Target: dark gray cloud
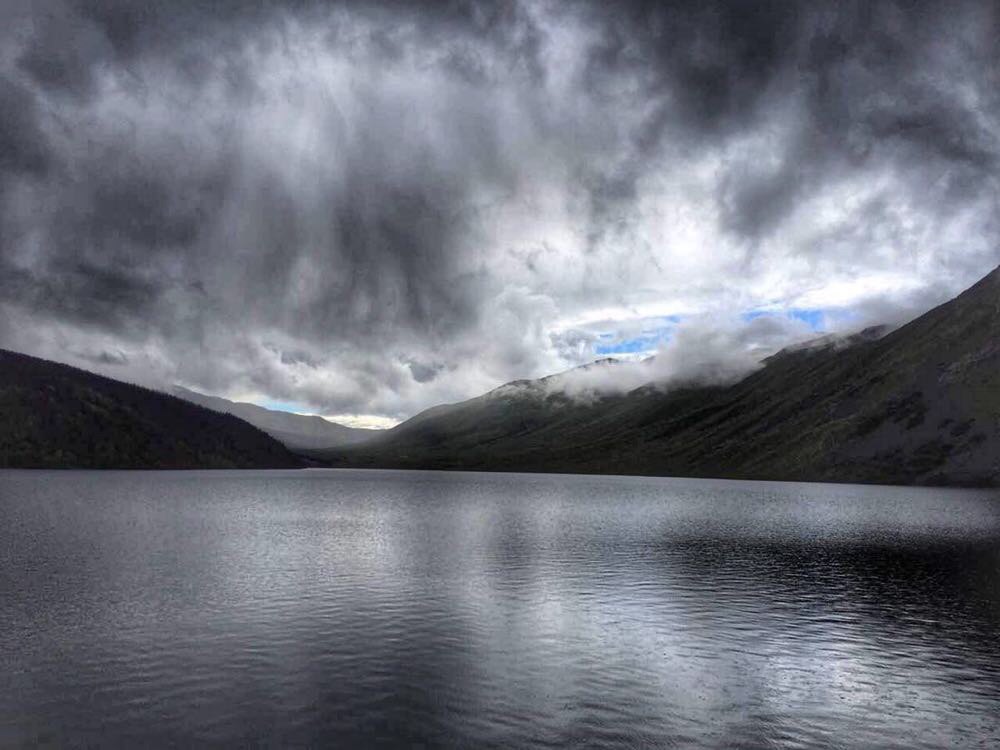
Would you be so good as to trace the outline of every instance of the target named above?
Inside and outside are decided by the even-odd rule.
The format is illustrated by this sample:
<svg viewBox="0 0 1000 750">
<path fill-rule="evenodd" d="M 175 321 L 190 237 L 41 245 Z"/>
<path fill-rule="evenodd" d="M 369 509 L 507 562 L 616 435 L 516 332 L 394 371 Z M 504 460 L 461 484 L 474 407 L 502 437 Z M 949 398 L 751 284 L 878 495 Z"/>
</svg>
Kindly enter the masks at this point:
<svg viewBox="0 0 1000 750">
<path fill-rule="evenodd" d="M 859 320 L 871 314 L 901 315 L 954 292 L 1000 261 L 996 232 L 1000 218 L 1000 12 L 994 2 L 678 3 L 414 2 L 0 0 L 6 22 L 0 40 L 0 344 L 87 362 L 153 384 L 177 380 L 206 391 L 298 401 L 320 412 L 404 416 L 420 407 L 473 394 L 508 379 L 544 374 L 591 359 L 601 333 L 620 341 L 655 316 L 809 306 Z"/>
<path fill-rule="evenodd" d="M 444 365 L 437 363 L 428 364 L 414 360 L 412 360 L 407 363 L 414 380 L 419 383 L 426 383 L 436 378 L 440 372 L 444 369 Z"/>
<path fill-rule="evenodd" d="M 5 112 L 0 122 L 0 174 L 44 173 L 48 165 L 48 145 L 37 127 L 37 117 L 36 104 L 33 94 L 28 88 L 6 78 L 0 78 L 0 111 Z"/>
<path fill-rule="evenodd" d="M 128 358 L 123 352 L 102 350 L 98 352 L 80 351 L 72 351 L 74 356 L 86 362 L 97 365 L 102 365 L 119 366 L 128 364 Z"/>
</svg>

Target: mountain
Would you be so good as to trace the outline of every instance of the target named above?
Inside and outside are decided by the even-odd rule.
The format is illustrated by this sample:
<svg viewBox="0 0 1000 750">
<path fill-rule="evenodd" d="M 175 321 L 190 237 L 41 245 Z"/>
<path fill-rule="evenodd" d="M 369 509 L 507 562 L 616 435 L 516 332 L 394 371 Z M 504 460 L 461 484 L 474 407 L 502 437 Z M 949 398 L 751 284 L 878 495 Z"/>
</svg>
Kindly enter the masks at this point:
<svg viewBox="0 0 1000 750">
<path fill-rule="evenodd" d="M 230 401 L 222 398 L 203 394 L 175 385 L 172 391 L 176 396 L 214 411 L 233 415 L 259 428 L 292 450 L 332 448 L 360 443 L 380 434 L 382 430 L 354 428 L 339 424 L 314 415 L 303 415 L 267 409 L 254 404 Z"/>
<path fill-rule="evenodd" d="M 764 361 L 763 367 L 731 386 L 664 388 L 649 383 L 620 395 L 580 398 L 540 381 L 518 381 L 466 402 L 430 408 L 368 444 L 320 454 L 331 465 L 380 467 L 579 472 L 908 484 L 1000 485 L 1000 268 L 959 296 L 896 330 L 871 329 L 847 338 L 828 338 L 784 350 Z"/>
<path fill-rule="evenodd" d="M 220 414 L 172 396 L 108 378 L 62 364 L 0 349 L 0 467 L 35 468 L 123 468 L 164 469 L 227 468 L 288 468 L 301 466 L 303 462 L 270 436 L 234 416 Z"/>
</svg>

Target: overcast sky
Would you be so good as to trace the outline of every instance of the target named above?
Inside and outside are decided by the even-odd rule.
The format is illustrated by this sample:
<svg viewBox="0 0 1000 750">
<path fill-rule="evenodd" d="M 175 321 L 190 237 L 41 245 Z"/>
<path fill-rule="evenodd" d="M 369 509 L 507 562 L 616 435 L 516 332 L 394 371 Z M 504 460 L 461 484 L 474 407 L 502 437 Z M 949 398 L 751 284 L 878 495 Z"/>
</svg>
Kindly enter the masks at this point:
<svg viewBox="0 0 1000 750">
<path fill-rule="evenodd" d="M 1000 11 L 995 3 L 578 2 L 316 3 L 302 1 L 0 0 L 0 345 L 151 385 L 181 384 L 204 392 L 369 423 L 400 419 L 433 404 L 470 397 L 512 379 L 541 376 L 610 354 L 640 357 L 692 341 L 763 351 L 816 333 L 903 319 L 955 294 L 1000 263 Z"/>
</svg>

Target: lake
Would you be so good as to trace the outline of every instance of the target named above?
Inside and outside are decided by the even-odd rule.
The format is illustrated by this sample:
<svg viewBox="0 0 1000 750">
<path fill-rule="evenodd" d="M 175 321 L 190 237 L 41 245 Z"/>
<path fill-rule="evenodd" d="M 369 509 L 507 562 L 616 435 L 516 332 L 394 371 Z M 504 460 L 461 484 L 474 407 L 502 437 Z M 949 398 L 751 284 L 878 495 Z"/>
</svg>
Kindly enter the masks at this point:
<svg viewBox="0 0 1000 750">
<path fill-rule="evenodd" d="M 0 745 L 275 745 L 478 747 L 996 747 L 1000 736 L 1000 493 L 987 491 L 627 477 L 341 470 L 138 472 L 0 471 Z"/>
</svg>

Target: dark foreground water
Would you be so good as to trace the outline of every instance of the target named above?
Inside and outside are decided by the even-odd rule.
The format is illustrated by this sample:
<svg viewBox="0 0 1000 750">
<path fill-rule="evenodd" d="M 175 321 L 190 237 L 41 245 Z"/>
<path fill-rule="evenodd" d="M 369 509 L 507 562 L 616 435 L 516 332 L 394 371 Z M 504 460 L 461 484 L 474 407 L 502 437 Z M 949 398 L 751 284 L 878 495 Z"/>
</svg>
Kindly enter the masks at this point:
<svg viewBox="0 0 1000 750">
<path fill-rule="evenodd" d="M 462 746 L 900 747 L 998 747 L 1000 732 L 1000 496 L 990 492 L 608 477 L 341 471 L 131 473 L 7 472 L 0 481 L 0 745 L 117 746 L 189 745 Z"/>
</svg>

